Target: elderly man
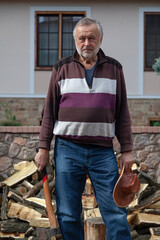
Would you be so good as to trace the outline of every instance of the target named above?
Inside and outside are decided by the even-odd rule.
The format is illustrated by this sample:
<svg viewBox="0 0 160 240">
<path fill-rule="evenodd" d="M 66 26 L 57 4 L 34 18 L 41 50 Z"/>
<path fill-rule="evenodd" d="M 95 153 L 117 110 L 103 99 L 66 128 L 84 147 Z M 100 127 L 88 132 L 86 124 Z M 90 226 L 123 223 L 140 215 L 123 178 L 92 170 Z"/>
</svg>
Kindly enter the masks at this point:
<svg viewBox="0 0 160 240">
<path fill-rule="evenodd" d="M 130 240 L 131 238 L 128 224 L 126 216 L 126 210 L 117 206 L 114 202 L 113 197 L 113 190 L 118 177 L 118 170 L 117 161 L 113 151 L 113 139 L 116 135 L 121 145 L 121 157 L 119 161 L 120 165 L 130 169 L 134 161 L 131 151 L 132 147 L 131 126 L 127 103 L 125 83 L 121 64 L 113 58 L 106 56 L 100 48 L 103 36 L 103 31 L 101 25 L 95 19 L 84 18 L 77 23 L 73 33 L 77 50 L 73 56 L 67 57 L 59 61 L 54 65 L 47 96 L 45 103 L 39 141 L 39 151 L 35 158 L 39 172 L 48 164 L 50 145 L 53 135 L 55 135 L 55 147 L 54 152 L 55 170 L 57 213 L 60 226 L 64 240 L 84 240 L 84 235 L 83 224 L 81 220 L 81 212 L 82 208 L 81 199 L 85 184 L 86 176 L 88 172 L 93 185 L 96 198 L 102 217 L 107 229 L 106 234 L 107 240 Z"/>
</svg>

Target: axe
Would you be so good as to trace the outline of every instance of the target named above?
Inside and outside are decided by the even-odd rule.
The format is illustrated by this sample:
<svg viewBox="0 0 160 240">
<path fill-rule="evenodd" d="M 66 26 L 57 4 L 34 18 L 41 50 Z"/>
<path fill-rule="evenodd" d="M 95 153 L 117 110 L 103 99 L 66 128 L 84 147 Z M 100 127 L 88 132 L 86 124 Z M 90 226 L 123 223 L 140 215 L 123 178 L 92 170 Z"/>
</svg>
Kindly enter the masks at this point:
<svg viewBox="0 0 160 240">
<path fill-rule="evenodd" d="M 55 214 L 54 215 L 52 204 L 51 197 L 50 193 L 48 180 L 46 167 L 44 167 L 42 171 L 42 177 L 44 193 L 46 205 L 47 210 L 47 214 L 50 222 L 50 229 L 46 229 L 38 227 L 36 228 L 37 232 L 37 236 L 38 236 L 40 240 L 47 240 L 52 239 L 53 236 L 57 236 L 58 239 L 61 238 L 61 234 Z"/>
</svg>

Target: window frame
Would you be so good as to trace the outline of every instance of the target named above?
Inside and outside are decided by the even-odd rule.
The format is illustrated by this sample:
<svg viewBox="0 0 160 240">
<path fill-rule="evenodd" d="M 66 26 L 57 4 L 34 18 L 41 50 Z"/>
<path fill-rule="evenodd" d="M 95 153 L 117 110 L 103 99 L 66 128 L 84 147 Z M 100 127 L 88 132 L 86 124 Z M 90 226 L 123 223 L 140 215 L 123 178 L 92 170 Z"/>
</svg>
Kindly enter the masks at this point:
<svg viewBox="0 0 160 240">
<path fill-rule="evenodd" d="M 86 11 L 35 11 L 35 65 L 34 63 L 36 72 L 37 71 L 40 70 L 47 71 L 51 71 L 52 69 L 52 67 L 43 67 L 37 66 L 38 60 L 38 39 L 37 22 L 37 15 L 41 15 L 39 14 L 46 15 L 59 15 L 59 35 L 58 46 L 59 44 L 58 51 L 58 59 L 61 59 L 62 53 L 62 21 L 62 15 L 84 15 L 85 18 L 86 14 Z"/>
<path fill-rule="evenodd" d="M 144 71 L 152 72 L 155 71 L 151 68 L 153 67 L 146 67 L 146 18 L 145 20 L 146 15 L 159 15 L 160 17 L 160 11 L 154 12 L 156 11 L 151 12 L 153 11 L 146 11 L 148 12 L 144 12 Z M 154 62 L 153 63 L 154 65 Z"/>
</svg>

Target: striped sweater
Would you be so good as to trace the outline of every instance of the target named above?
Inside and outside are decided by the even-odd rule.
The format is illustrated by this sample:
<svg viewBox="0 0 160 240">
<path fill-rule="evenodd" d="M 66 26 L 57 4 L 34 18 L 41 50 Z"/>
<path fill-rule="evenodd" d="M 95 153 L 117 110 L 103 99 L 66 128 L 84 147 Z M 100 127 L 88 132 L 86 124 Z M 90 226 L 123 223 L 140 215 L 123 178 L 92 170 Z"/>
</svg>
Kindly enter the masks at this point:
<svg viewBox="0 0 160 240">
<path fill-rule="evenodd" d="M 85 76 L 85 68 L 78 60 L 78 55 L 76 51 L 74 55 L 75 56 L 67 57 L 59 61 L 54 65 L 47 96 L 44 105 L 42 125 L 40 130 L 39 147 L 49 149 L 53 134 L 61 138 L 77 143 L 99 145 L 99 146 L 112 147 L 113 145 L 112 141 L 116 134 L 121 146 L 121 152 L 130 151 L 132 148 L 132 143 L 130 117 L 128 109 L 125 84 L 122 67 L 120 63 L 114 59 L 106 56 L 100 48 L 98 55 L 98 64 L 95 69 L 92 81 L 92 87 L 88 86 Z"/>
</svg>

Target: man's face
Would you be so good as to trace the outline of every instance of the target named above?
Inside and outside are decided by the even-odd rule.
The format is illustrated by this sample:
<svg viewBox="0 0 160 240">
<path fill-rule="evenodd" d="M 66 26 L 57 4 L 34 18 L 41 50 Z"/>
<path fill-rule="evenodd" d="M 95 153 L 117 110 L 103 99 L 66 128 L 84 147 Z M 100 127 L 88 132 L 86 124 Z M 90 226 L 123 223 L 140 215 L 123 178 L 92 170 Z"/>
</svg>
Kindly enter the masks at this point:
<svg viewBox="0 0 160 240">
<path fill-rule="evenodd" d="M 96 24 L 91 24 L 93 25 L 85 26 L 77 26 L 75 34 L 75 40 L 76 48 L 80 56 L 87 60 L 89 60 L 93 58 L 98 52 L 102 41 L 102 38 L 100 38 L 100 33 L 98 29 Z"/>
</svg>

